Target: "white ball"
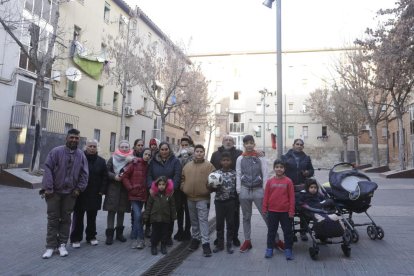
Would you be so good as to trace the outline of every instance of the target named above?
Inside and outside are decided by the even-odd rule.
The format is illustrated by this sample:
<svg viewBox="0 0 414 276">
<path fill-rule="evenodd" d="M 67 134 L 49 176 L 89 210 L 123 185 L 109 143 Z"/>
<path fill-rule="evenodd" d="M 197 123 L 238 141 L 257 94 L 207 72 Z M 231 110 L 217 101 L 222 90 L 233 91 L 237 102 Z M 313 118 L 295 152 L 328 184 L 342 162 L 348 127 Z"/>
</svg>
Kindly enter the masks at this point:
<svg viewBox="0 0 414 276">
<path fill-rule="evenodd" d="M 208 183 L 209 187 L 213 188 L 217 188 L 218 186 L 222 185 L 222 178 L 221 174 L 220 174 L 216 172 L 213 172 L 209 174 L 208 179 Z"/>
</svg>

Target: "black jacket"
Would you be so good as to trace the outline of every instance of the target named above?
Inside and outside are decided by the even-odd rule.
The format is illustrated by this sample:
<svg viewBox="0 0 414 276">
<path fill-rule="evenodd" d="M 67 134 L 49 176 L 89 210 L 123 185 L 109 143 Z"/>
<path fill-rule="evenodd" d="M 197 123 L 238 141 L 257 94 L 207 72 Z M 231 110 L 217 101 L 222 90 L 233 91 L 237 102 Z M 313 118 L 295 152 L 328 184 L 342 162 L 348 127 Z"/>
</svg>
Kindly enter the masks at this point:
<svg viewBox="0 0 414 276">
<path fill-rule="evenodd" d="M 303 152 L 295 152 L 291 148 L 286 154 L 282 156 L 282 161 L 286 162 L 285 175 L 290 178 L 295 185 L 305 184 L 305 178 L 301 172 L 306 170 L 309 171 L 309 175 L 306 177 L 310 177 L 314 175 L 314 169 L 310 157 Z M 297 155 L 299 159 L 298 163 L 296 162 L 295 155 Z"/>
<path fill-rule="evenodd" d="M 102 194 L 104 194 L 107 186 L 108 175 L 107 168 L 105 160 L 101 157 L 97 155 L 89 155 L 85 153 L 88 163 L 89 173 L 88 184 L 85 190 L 81 192 L 76 201 L 75 206 L 75 210 L 86 210 L 84 211 L 100 210 L 102 203 Z"/>
<path fill-rule="evenodd" d="M 216 169 L 221 169 L 221 165 L 220 162 L 222 154 L 222 153 L 226 151 L 230 153 L 232 162 L 231 169 L 235 170 L 236 166 L 236 162 L 238 157 L 243 153 L 241 150 L 235 148 L 234 146 L 230 149 L 225 149 L 224 146 L 220 146 L 217 151 L 214 152 L 211 157 L 210 161 Z"/>
</svg>

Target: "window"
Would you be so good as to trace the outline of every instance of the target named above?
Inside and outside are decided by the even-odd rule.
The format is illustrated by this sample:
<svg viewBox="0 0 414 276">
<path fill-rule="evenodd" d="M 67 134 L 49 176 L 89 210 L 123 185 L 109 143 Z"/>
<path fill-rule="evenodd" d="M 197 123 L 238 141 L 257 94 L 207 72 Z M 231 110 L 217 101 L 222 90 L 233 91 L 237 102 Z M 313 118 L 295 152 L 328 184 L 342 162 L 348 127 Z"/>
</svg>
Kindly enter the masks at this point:
<svg viewBox="0 0 414 276">
<path fill-rule="evenodd" d="M 117 133 L 111 132 L 110 135 L 110 152 L 114 152 L 115 150 L 116 134 Z"/>
<path fill-rule="evenodd" d="M 24 8 L 30 12 L 33 12 L 33 0 L 26 0 L 25 3 Z"/>
<path fill-rule="evenodd" d="M 302 129 L 302 135 L 304 139 L 307 138 L 308 138 L 308 126 L 303 126 Z"/>
<path fill-rule="evenodd" d="M 262 126 L 257 126 L 257 128 L 255 128 L 255 136 L 257 137 L 261 137 L 262 130 Z"/>
<path fill-rule="evenodd" d="M 307 108 L 306 104 L 302 104 L 302 108 L 301 111 L 302 113 L 306 113 L 307 112 Z"/>
<path fill-rule="evenodd" d="M 170 137 L 168 135 L 166 138 L 166 142 L 169 143 Z"/>
<path fill-rule="evenodd" d="M 146 115 L 146 113 L 148 109 L 148 98 L 144 97 L 143 106 L 143 111 Z"/>
<path fill-rule="evenodd" d="M 233 122 L 240 122 L 241 120 L 241 114 L 239 113 L 234 113 L 233 116 Z"/>
<path fill-rule="evenodd" d="M 76 90 L 76 86 L 77 86 L 76 82 L 69 80 L 67 80 L 67 96 L 73 98 L 75 98 Z"/>
<path fill-rule="evenodd" d="M 119 94 L 118 92 L 114 92 L 113 97 L 113 111 L 116 112 L 117 112 L 118 108 L 118 100 Z"/>
<path fill-rule="evenodd" d="M 293 111 L 294 109 L 294 103 L 288 103 L 288 111 Z"/>
<path fill-rule="evenodd" d="M 33 84 L 19 79 L 18 84 L 16 100 L 18 102 L 29 104 L 31 104 L 32 98 Z"/>
<path fill-rule="evenodd" d="M 105 1 L 104 14 L 104 21 L 107 23 L 109 23 L 110 17 L 110 5 L 106 2 Z"/>
<path fill-rule="evenodd" d="M 141 133 L 141 139 L 143 139 L 145 143 L 145 139 L 146 134 L 145 130 L 142 130 Z"/>
<path fill-rule="evenodd" d="M 38 44 L 42 42 L 41 40 L 45 41 L 46 39 L 45 37 L 41 38 L 40 28 L 36 25 L 34 24 L 30 24 L 28 28 L 25 31 L 22 38 L 22 42 L 24 45 L 26 49 L 29 53 L 34 44 Z M 29 57 L 22 51 L 20 51 L 19 66 L 20 68 L 33 72 L 37 71 L 36 70 L 34 64 L 30 62 Z M 39 52 L 42 52 L 47 49 L 43 49 L 39 44 Z"/>
<path fill-rule="evenodd" d="M 172 138 L 171 140 L 171 144 L 174 145 L 175 143 L 175 138 Z"/>
<path fill-rule="evenodd" d="M 127 90 L 126 99 L 126 103 L 129 105 L 131 105 L 132 92 L 131 90 Z"/>
<path fill-rule="evenodd" d="M 129 141 L 130 135 L 130 128 L 131 127 L 125 126 L 125 132 L 124 139 Z"/>
<path fill-rule="evenodd" d="M 107 56 L 107 45 L 105 43 L 101 43 L 101 50 L 100 57 L 106 60 Z"/>
<path fill-rule="evenodd" d="M 409 107 L 410 119 L 410 134 L 413 135 L 414 135 L 414 104 Z"/>
<path fill-rule="evenodd" d="M 220 127 L 218 127 L 220 126 L 216 127 L 215 132 L 215 137 L 219 138 L 221 135 L 220 131 Z"/>
<path fill-rule="evenodd" d="M 327 126 L 322 126 L 322 136 L 327 136 Z"/>
<path fill-rule="evenodd" d="M 201 127 L 197 126 L 196 125 L 195 130 L 196 135 L 200 135 L 200 128 Z"/>
<path fill-rule="evenodd" d="M 240 92 L 236 91 L 234 93 L 234 100 L 239 100 Z"/>
<path fill-rule="evenodd" d="M 100 141 L 100 129 L 94 129 L 94 139 L 98 141 L 99 143 Z"/>
<path fill-rule="evenodd" d="M 64 133 L 66 133 L 70 130 L 73 129 L 73 124 L 69 123 L 65 123 L 64 129 Z"/>
<path fill-rule="evenodd" d="M 293 139 L 294 137 L 294 126 L 288 126 L 288 137 L 289 139 Z"/>
<path fill-rule="evenodd" d="M 275 125 L 274 128 L 274 133 L 277 137 L 278 130 L 277 125 Z"/>
<path fill-rule="evenodd" d="M 275 110 L 274 110 L 276 114 L 277 112 L 277 103 L 275 103 Z"/>
<path fill-rule="evenodd" d="M 119 32 L 122 36 L 123 35 L 127 33 L 127 26 L 126 19 L 121 13 L 119 20 Z"/>
<path fill-rule="evenodd" d="M 96 106 L 101 107 L 102 105 L 103 88 L 103 87 L 104 86 L 98 85 L 97 91 Z"/>
</svg>

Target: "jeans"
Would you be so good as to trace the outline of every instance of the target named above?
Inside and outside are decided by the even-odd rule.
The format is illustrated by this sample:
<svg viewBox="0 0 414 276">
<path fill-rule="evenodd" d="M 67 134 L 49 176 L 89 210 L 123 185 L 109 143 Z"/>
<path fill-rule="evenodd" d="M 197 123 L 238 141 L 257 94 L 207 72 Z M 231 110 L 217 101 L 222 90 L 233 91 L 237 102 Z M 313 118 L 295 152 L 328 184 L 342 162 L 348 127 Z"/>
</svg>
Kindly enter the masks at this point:
<svg viewBox="0 0 414 276">
<path fill-rule="evenodd" d="M 274 244 L 275 238 L 277 234 L 278 227 L 280 222 L 283 232 L 285 244 L 285 249 L 292 249 L 293 241 L 292 221 L 289 217 L 288 212 L 274 212 L 268 211 L 268 225 L 267 244 L 267 248 L 273 248 Z"/>
<path fill-rule="evenodd" d="M 142 220 L 142 208 L 144 204 L 144 202 L 136 200 L 135 201 L 131 201 L 131 204 L 134 215 L 134 221 L 132 227 L 131 235 L 131 239 L 139 239 L 143 240 L 144 238 L 144 234 Z"/>
<path fill-rule="evenodd" d="M 226 223 L 226 240 L 227 244 L 231 244 L 233 240 L 234 234 L 234 216 L 236 203 L 236 199 L 229 199 L 231 200 L 221 201 L 215 200 L 216 220 L 216 226 L 217 238 L 218 244 L 216 245 L 223 246 L 224 244 L 224 228 Z"/>
<path fill-rule="evenodd" d="M 47 209 L 47 229 L 46 244 L 46 248 L 51 249 L 58 247 L 58 245 L 67 243 L 69 236 L 70 229 L 71 223 L 71 214 L 73 210 L 76 200 L 77 199 L 71 195 L 73 194 L 63 194 L 53 193 L 53 195 L 46 199 Z"/>
</svg>

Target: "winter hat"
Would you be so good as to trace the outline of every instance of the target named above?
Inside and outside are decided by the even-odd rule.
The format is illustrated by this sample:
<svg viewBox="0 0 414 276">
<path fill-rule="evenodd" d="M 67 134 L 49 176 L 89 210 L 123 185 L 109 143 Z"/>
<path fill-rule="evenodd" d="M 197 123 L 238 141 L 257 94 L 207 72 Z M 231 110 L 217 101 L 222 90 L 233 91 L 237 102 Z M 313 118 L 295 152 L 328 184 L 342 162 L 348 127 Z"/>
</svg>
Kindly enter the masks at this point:
<svg viewBox="0 0 414 276">
<path fill-rule="evenodd" d="M 155 138 L 151 138 L 153 139 L 150 139 L 149 144 L 149 146 L 154 145 L 158 146 L 157 142 Z"/>
<path fill-rule="evenodd" d="M 309 178 L 305 180 L 305 191 L 309 192 L 307 191 L 309 191 L 309 187 L 312 185 L 316 185 L 318 191 L 319 191 L 319 187 L 315 179 L 311 178 Z"/>
</svg>

